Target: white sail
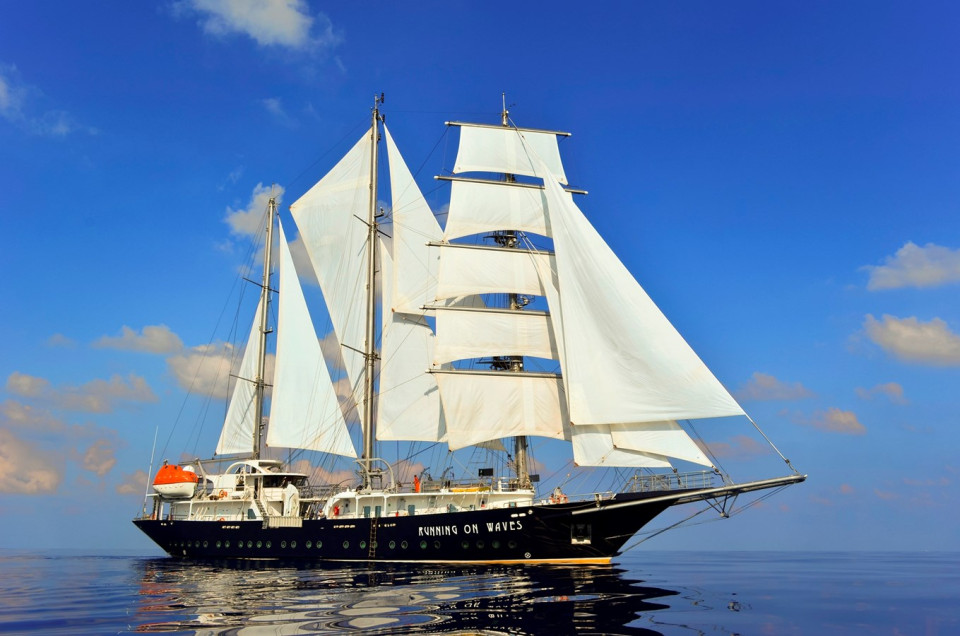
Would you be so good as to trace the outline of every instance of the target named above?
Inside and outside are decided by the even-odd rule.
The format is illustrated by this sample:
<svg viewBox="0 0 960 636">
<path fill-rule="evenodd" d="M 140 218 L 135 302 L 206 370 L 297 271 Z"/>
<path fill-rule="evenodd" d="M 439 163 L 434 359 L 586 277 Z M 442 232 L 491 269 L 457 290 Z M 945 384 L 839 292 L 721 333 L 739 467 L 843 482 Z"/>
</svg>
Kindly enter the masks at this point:
<svg viewBox="0 0 960 636">
<path fill-rule="evenodd" d="M 588 426 L 572 426 L 572 434 L 571 439 L 575 464 L 579 466 L 602 466 L 625 467 L 663 468 L 672 468 L 667 458 L 628 449 L 616 448 L 613 443 L 609 426 Z"/>
<path fill-rule="evenodd" d="M 546 164 L 556 180 L 563 184 L 567 183 L 559 153 L 556 133 L 513 128 L 456 123 L 460 128 L 460 142 L 453 173 L 478 171 L 504 174 L 539 176 L 538 157 Z"/>
<path fill-rule="evenodd" d="M 522 435 L 530 435 L 564 439 L 567 435 L 565 401 L 560 398 L 561 383 L 558 377 L 547 374 L 521 374 L 493 372 L 436 371 L 436 375 L 446 421 L 447 442 L 451 450 L 498 438 Z"/>
<path fill-rule="evenodd" d="M 677 332 L 576 206 L 569 199 L 546 167 L 542 165 L 551 227 L 553 233 L 562 320 L 564 357 L 562 361 L 571 421 L 574 425 L 647 422 L 741 415 L 743 410 Z"/>
<path fill-rule="evenodd" d="M 506 182 L 490 182 L 453 179 L 451 186 L 451 195 L 448 215 L 443 237 L 447 241 L 468 235 L 481 234 L 499 230 L 512 230 L 549 236 L 544 209 L 545 203 L 543 188 L 534 185 Z"/>
<path fill-rule="evenodd" d="M 433 361 L 435 366 L 456 360 L 494 356 L 530 356 L 544 358 L 558 359 L 557 347 L 548 313 L 536 311 L 517 311 L 506 309 L 479 309 L 459 307 L 436 308 L 437 340 Z"/>
<path fill-rule="evenodd" d="M 397 278 L 393 274 L 394 266 L 389 241 L 381 240 L 380 258 L 384 304 L 382 315 L 382 340 L 379 381 L 377 439 L 440 442 L 444 434 L 436 377 L 426 372 L 431 363 L 434 344 L 434 333 L 422 315 L 389 310 L 390 299 L 396 296 L 392 281 Z"/>
<path fill-rule="evenodd" d="M 391 297 L 384 296 L 392 310 L 412 314 L 422 314 L 422 307 L 434 303 L 436 292 L 439 250 L 426 244 L 441 240 L 442 232 L 438 223 L 416 184 L 385 125 L 384 127 L 389 163 L 392 198 L 392 240 L 393 258 L 396 264 L 392 280 L 393 292 Z"/>
<path fill-rule="evenodd" d="M 515 293 L 529 295 L 543 295 L 544 291 L 538 273 L 538 268 L 552 269 L 553 254 L 544 252 L 454 244 L 443 244 L 440 249 L 441 257 L 436 297 L 442 299 L 486 293 Z"/>
<path fill-rule="evenodd" d="M 259 341 L 262 336 L 260 332 L 259 321 L 262 309 L 262 300 L 258 304 L 253 323 L 249 334 L 240 366 L 215 454 L 219 455 L 241 453 L 252 453 L 254 446 L 254 436 L 256 424 L 256 377 L 258 362 Z"/>
<path fill-rule="evenodd" d="M 290 207 L 318 278 L 341 350 L 348 378 L 355 389 L 361 385 L 364 369 L 365 318 L 367 313 L 365 288 L 366 284 L 367 242 L 368 229 L 363 219 L 367 219 L 370 202 L 370 180 L 371 158 L 370 132 L 367 132 L 330 172 Z M 357 406 L 362 421 L 364 404 L 358 399 Z"/>
<path fill-rule="evenodd" d="M 268 432 L 266 442 L 268 446 L 316 450 L 351 457 L 357 457 L 314 329 L 281 224 L 279 228 L 280 241 L 278 318 L 275 371 Z"/>
</svg>

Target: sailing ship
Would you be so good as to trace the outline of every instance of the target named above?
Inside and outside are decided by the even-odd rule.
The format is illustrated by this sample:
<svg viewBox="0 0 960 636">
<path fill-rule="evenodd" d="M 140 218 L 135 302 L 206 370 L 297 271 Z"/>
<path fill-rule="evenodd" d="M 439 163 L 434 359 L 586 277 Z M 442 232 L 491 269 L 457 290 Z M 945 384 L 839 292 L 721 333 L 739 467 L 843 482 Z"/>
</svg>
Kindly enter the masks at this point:
<svg viewBox="0 0 960 636">
<path fill-rule="evenodd" d="M 499 124 L 445 122 L 459 131 L 459 145 L 452 173 L 436 177 L 451 187 L 445 227 L 441 227 L 398 150 L 380 112 L 382 97 L 375 98 L 370 127 L 344 157 L 289 208 L 320 286 L 343 364 L 330 375 L 273 197 L 267 207 L 260 299 L 213 459 L 162 466 L 134 524 L 170 555 L 189 558 L 472 563 L 607 563 L 649 522 L 672 506 L 705 501 L 725 517 L 741 494 L 784 487 L 806 479 L 770 444 L 789 469 L 788 475 L 738 483 L 722 470 L 682 424 L 695 419 L 749 417 L 657 307 L 573 201 L 585 192 L 569 187 L 557 141 L 568 133 L 515 126 L 504 104 Z M 570 473 L 607 468 L 617 476 L 618 487 L 575 494 L 561 484 L 544 492 L 532 458 L 532 441 L 542 437 L 563 445 L 574 461 Z M 453 480 L 449 465 L 438 480 L 421 463 L 410 480 L 411 459 L 384 460 L 379 450 L 390 442 L 436 446 L 450 457 L 469 449 L 507 458 L 498 469 L 480 464 L 468 479 Z M 356 462 L 355 479 L 333 481 L 267 455 L 266 449 L 307 450 Z M 386 232 L 377 195 L 381 142 L 386 146 L 392 203 Z M 276 335 L 273 382 L 267 382 L 268 336 Z M 278 285 L 274 291 L 273 260 L 278 262 Z M 276 327 L 269 323 L 276 302 Z M 677 465 L 700 468 L 681 473 Z"/>
</svg>

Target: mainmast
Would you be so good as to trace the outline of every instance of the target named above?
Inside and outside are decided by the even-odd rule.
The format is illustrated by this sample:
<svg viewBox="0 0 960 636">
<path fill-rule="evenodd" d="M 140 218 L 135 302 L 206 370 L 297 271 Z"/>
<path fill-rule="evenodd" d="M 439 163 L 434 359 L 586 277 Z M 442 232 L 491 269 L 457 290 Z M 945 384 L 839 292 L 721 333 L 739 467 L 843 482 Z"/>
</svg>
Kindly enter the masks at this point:
<svg viewBox="0 0 960 636">
<path fill-rule="evenodd" d="M 260 335 L 258 345 L 257 369 L 255 381 L 255 417 L 252 455 L 255 460 L 260 458 L 263 427 L 265 376 L 265 363 L 267 347 L 267 335 L 272 332 L 268 325 L 270 294 L 270 286 L 273 234 L 273 227 L 277 212 L 277 206 L 275 197 L 271 197 L 268 203 L 268 211 L 265 235 L 265 242 L 264 263 L 261 286 L 259 329 Z"/>
<path fill-rule="evenodd" d="M 363 488 L 371 488 L 371 472 L 374 456 L 375 423 L 374 414 L 374 383 L 375 367 L 377 356 L 375 344 L 376 322 L 375 318 L 376 300 L 375 280 L 376 270 L 376 249 L 378 236 L 377 215 L 377 201 L 378 145 L 379 137 L 378 122 L 382 120 L 378 107 L 383 103 L 383 94 L 375 98 L 375 105 L 372 110 L 370 184 L 369 206 L 367 223 L 368 227 L 367 298 L 366 334 L 364 352 L 365 363 L 364 406 L 362 426 L 363 448 L 362 460 L 363 470 Z"/>
<path fill-rule="evenodd" d="M 516 436 L 514 440 L 514 461 L 517 478 L 517 487 L 523 489 L 530 488 L 531 484 L 529 474 L 527 456 L 528 441 L 526 436 Z M 499 233 L 494 239 L 504 247 L 516 248 L 517 244 L 517 233 L 514 229 Z M 519 373 L 523 371 L 523 356 L 512 356 L 502 360 L 503 367 L 514 373 Z M 526 304 L 519 294 L 511 293 L 508 297 L 510 310 L 519 311 Z M 502 93 L 502 102 L 501 123 L 502 127 L 510 127 L 509 114 L 505 101 L 505 93 Z M 505 173 L 504 177 L 507 182 L 515 182 L 515 175 Z"/>
</svg>

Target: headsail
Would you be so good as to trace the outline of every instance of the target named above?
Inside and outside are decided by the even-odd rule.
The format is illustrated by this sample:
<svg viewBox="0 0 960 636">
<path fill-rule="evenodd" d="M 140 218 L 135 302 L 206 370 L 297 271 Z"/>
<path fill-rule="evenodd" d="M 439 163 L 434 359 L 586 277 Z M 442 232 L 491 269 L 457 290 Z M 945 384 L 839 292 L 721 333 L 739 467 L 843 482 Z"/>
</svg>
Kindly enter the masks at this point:
<svg viewBox="0 0 960 636">
<path fill-rule="evenodd" d="M 743 415 L 743 410 L 678 333 L 575 205 L 564 194 L 556 179 L 545 167 L 541 172 L 544 176 L 550 221 L 555 246 L 564 346 L 562 365 L 570 410 L 571 423 L 587 425 L 650 422 Z"/>
</svg>

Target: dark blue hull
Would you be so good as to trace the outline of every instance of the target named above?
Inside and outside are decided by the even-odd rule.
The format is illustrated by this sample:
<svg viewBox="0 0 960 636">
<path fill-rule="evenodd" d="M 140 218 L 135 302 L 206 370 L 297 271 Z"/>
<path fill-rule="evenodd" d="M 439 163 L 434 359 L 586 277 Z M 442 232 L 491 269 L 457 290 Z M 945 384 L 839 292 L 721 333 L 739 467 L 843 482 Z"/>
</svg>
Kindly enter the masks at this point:
<svg viewBox="0 0 960 636">
<path fill-rule="evenodd" d="M 649 494 L 622 494 L 611 500 L 421 515 L 372 518 L 303 520 L 301 527 L 266 527 L 262 520 L 236 521 L 205 521 L 137 519 L 133 523 L 172 556 L 201 559 L 267 559 L 329 561 L 437 562 L 450 563 L 559 562 L 607 563 L 634 534 L 671 504 Z M 611 504 L 636 503 L 627 507 Z"/>
</svg>

